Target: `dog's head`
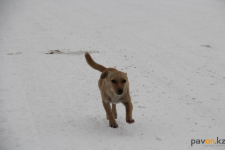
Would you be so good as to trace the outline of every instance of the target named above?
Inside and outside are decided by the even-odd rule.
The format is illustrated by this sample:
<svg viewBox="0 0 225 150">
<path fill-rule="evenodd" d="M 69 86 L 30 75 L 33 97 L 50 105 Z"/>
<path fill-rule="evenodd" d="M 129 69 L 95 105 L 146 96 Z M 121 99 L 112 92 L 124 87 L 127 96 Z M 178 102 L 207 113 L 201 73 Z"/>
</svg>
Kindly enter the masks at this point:
<svg viewBox="0 0 225 150">
<path fill-rule="evenodd" d="M 122 95 L 126 92 L 129 85 L 128 80 L 127 73 L 126 73 L 119 71 L 116 70 L 115 72 L 114 70 L 112 71 L 107 70 L 105 71 L 101 74 L 101 78 L 104 79 L 106 79 L 107 85 L 108 88 L 117 95 Z"/>
</svg>

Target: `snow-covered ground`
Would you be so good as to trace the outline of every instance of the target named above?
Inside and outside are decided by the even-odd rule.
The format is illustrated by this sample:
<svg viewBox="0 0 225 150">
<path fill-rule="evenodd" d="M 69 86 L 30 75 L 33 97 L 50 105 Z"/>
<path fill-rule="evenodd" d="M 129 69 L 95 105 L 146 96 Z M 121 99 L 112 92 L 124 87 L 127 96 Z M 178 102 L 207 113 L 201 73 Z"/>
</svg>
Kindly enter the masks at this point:
<svg viewBox="0 0 225 150">
<path fill-rule="evenodd" d="M 144 0 L 140 1 L 134 0 L 64 0 L 0 0 L 0 150 L 119 150 L 184 150 L 188 149 L 199 150 L 207 149 L 212 150 L 225 150 L 225 144 L 217 145 L 197 144 L 191 145 L 191 139 L 225 139 L 225 46 L 225 2 L 221 0 Z M 114 129 L 109 127 L 97 85 L 100 73 L 88 66 L 84 58 L 84 51 L 89 51 L 95 61 L 107 67 L 114 67 L 128 73 L 132 99 L 134 107 L 133 116 L 136 122 L 132 125 L 125 123 L 125 109 L 122 104 L 118 104 L 118 117 L 117 122 L 120 128 Z M 60 50 L 62 54 L 46 54 L 51 50 Z"/>
</svg>

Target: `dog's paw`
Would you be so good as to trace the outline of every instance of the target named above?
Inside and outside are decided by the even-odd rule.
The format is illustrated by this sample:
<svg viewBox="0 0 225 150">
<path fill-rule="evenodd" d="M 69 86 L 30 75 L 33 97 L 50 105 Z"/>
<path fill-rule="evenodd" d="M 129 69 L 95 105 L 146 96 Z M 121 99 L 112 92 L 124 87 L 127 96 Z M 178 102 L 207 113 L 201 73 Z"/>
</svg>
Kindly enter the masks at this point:
<svg viewBox="0 0 225 150">
<path fill-rule="evenodd" d="M 118 128 L 118 127 L 117 123 L 109 123 L 110 127 L 114 128 Z"/>
<path fill-rule="evenodd" d="M 134 123 L 136 121 L 133 119 L 127 119 L 126 122 L 130 124 Z"/>
</svg>

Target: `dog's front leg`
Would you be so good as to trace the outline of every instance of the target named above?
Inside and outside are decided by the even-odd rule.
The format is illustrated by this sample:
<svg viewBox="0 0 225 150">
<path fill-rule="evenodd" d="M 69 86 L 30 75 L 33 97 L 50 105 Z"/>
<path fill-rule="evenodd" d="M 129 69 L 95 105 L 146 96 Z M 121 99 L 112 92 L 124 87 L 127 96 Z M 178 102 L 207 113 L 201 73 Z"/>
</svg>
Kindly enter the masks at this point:
<svg viewBox="0 0 225 150">
<path fill-rule="evenodd" d="M 131 101 L 127 102 L 123 102 L 124 106 L 125 104 L 126 112 L 126 122 L 130 124 L 135 122 L 133 118 L 132 119 L 132 114 L 133 106 L 131 102 Z"/>
<path fill-rule="evenodd" d="M 116 104 L 112 104 L 112 111 L 114 115 L 114 118 L 117 119 L 117 115 Z"/>
<path fill-rule="evenodd" d="M 113 113 L 111 109 L 110 104 L 109 102 L 105 102 L 103 99 L 102 103 L 103 101 L 103 105 L 108 117 L 109 121 L 109 123 L 110 127 L 117 128 L 118 126 L 115 120 Z"/>
</svg>

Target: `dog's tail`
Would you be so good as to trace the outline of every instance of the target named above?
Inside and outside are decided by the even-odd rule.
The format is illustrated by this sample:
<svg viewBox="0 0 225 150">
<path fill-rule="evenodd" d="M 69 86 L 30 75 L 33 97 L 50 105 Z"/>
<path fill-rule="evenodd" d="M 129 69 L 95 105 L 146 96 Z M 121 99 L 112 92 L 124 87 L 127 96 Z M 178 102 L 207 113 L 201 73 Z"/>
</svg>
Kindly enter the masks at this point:
<svg viewBox="0 0 225 150">
<path fill-rule="evenodd" d="M 87 62 L 92 68 L 97 70 L 101 72 L 103 72 L 106 68 L 103 66 L 95 62 L 92 58 L 88 52 L 85 52 L 85 57 Z"/>
</svg>

